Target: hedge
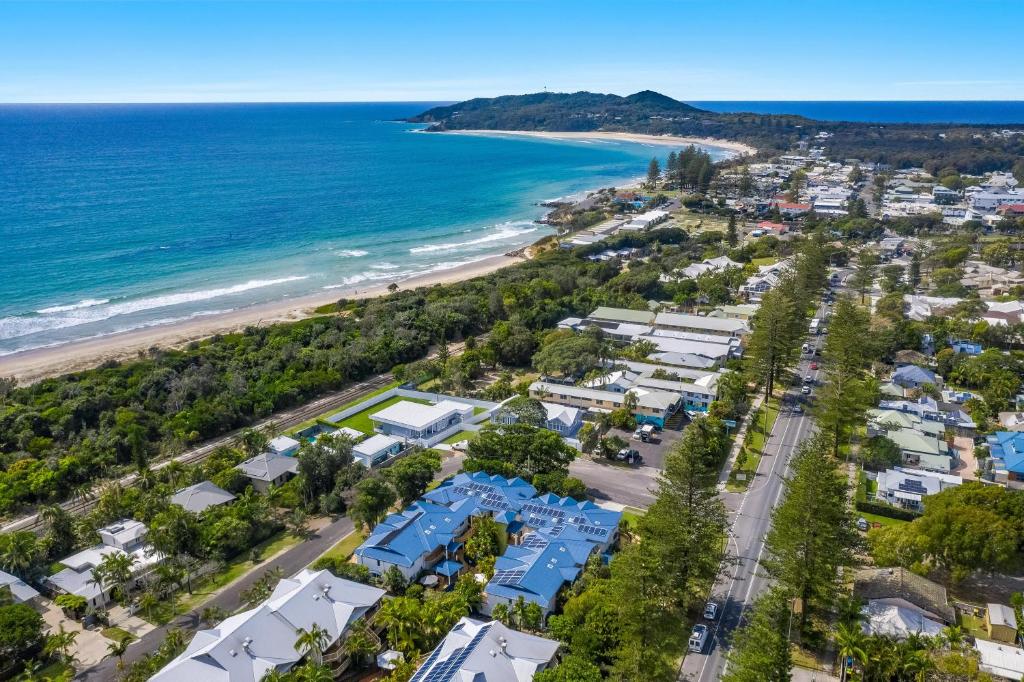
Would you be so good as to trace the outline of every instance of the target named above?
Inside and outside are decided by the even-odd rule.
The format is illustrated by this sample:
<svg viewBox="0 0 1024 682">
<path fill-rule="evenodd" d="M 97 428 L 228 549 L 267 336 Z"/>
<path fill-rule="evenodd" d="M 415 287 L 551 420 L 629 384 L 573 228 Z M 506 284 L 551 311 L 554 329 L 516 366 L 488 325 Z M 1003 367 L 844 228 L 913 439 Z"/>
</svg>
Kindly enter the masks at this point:
<svg viewBox="0 0 1024 682">
<path fill-rule="evenodd" d="M 912 521 L 920 516 L 918 513 L 905 509 L 887 504 L 858 499 L 855 504 L 856 510 L 890 518 L 906 521 Z"/>
</svg>

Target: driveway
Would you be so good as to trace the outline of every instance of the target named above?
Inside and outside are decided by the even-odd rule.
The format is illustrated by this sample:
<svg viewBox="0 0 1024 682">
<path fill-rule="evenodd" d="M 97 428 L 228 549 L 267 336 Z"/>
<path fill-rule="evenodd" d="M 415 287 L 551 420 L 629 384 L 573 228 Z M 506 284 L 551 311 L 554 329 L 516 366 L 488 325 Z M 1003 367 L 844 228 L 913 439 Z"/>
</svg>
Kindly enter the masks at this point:
<svg viewBox="0 0 1024 682">
<path fill-rule="evenodd" d="M 107 647 L 113 642 L 102 636 L 99 630 L 92 630 L 84 629 L 81 623 L 75 620 L 65 617 L 61 609 L 51 601 L 45 599 L 42 603 L 42 617 L 50 633 L 56 633 L 62 624 L 66 631 L 79 633 L 71 650 L 78 662 L 78 667 L 86 667 L 94 665 L 102 660 L 108 654 Z"/>
<path fill-rule="evenodd" d="M 958 436 L 954 438 L 954 447 L 957 451 L 960 463 L 956 469 L 950 473 L 960 476 L 966 480 L 976 480 L 976 472 L 979 467 L 974 451 L 974 443 L 972 438 L 964 436 Z"/>
<path fill-rule="evenodd" d="M 595 461 L 581 455 L 569 465 L 569 474 L 583 481 L 588 487 L 590 494 L 599 501 L 603 500 L 641 509 L 645 509 L 653 503 L 657 487 L 660 470 L 649 466 L 633 467 L 604 461 Z"/>
</svg>

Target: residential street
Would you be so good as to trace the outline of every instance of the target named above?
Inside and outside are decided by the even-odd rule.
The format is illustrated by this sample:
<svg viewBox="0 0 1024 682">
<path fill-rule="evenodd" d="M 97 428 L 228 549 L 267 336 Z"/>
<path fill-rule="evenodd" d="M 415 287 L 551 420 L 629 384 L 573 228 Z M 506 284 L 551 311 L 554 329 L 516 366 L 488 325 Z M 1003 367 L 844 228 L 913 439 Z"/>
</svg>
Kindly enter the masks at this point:
<svg viewBox="0 0 1024 682">
<path fill-rule="evenodd" d="M 248 589 L 268 570 L 279 567 L 285 576 L 291 576 L 303 569 L 340 540 L 354 530 L 353 522 L 347 517 L 342 517 L 327 526 L 314 537 L 291 548 L 276 558 L 231 584 L 196 611 L 191 612 L 176 619 L 170 625 L 157 628 L 129 647 L 124 657 L 125 666 L 158 649 L 170 627 L 178 627 L 184 630 L 189 641 L 199 625 L 199 613 L 203 608 L 215 606 L 232 613 L 242 605 L 241 594 Z M 75 679 L 84 680 L 107 681 L 115 678 L 117 659 L 108 657 L 95 666 L 79 674 Z"/>
<path fill-rule="evenodd" d="M 768 581 L 758 565 L 763 555 L 765 538 L 771 524 L 771 513 L 781 498 L 784 480 L 788 474 L 790 457 L 800 443 L 812 433 L 813 421 L 805 412 L 797 414 L 784 405 L 775 422 L 758 467 L 755 479 L 744 493 L 722 493 L 732 521 L 726 560 L 710 598 L 720 604 L 719 618 L 712 630 L 712 636 L 703 653 L 688 653 L 680 672 L 680 679 L 696 682 L 709 682 L 720 679 L 724 671 L 730 635 L 741 623 L 746 610 L 766 588 Z M 820 370 L 809 370 L 810 358 L 803 356 L 798 366 L 797 376 L 812 376 L 816 386 L 820 378 Z M 793 386 L 786 392 L 787 405 L 792 405 L 800 396 L 800 388 Z M 814 341 L 819 346 L 825 341 L 823 336 Z M 822 306 L 817 314 L 820 318 L 824 311 Z"/>
</svg>

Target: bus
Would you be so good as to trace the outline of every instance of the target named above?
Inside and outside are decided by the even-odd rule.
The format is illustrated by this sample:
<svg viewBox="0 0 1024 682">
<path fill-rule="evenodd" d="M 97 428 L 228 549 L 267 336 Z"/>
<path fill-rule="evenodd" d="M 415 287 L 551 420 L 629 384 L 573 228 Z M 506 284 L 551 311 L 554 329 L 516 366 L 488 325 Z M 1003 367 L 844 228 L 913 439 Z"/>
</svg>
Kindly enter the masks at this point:
<svg viewBox="0 0 1024 682">
<path fill-rule="evenodd" d="M 810 332 L 815 335 L 820 334 L 820 327 L 821 321 L 817 318 L 812 318 L 810 325 Z"/>
</svg>

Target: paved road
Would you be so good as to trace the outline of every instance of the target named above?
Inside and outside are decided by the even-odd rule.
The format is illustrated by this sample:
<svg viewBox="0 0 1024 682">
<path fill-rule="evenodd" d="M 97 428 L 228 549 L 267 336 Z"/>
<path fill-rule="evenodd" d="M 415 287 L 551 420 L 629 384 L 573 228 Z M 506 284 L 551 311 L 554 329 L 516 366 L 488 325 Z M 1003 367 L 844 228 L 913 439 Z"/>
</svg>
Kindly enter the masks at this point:
<svg viewBox="0 0 1024 682">
<path fill-rule="evenodd" d="M 730 634 L 742 623 L 746 610 L 768 586 L 768 580 L 759 569 L 764 550 L 765 537 L 770 527 L 772 512 L 781 499 L 784 479 L 788 476 L 790 459 L 797 446 L 813 432 L 813 422 L 805 412 L 797 413 L 789 408 L 800 398 L 800 389 L 792 386 L 785 396 L 785 403 L 773 427 L 753 481 L 745 493 L 723 493 L 731 521 L 727 558 L 712 592 L 712 599 L 720 604 L 719 620 L 714 625 L 711 639 L 701 654 L 691 653 L 686 656 L 680 672 L 680 679 L 696 682 L 709 682 L 720 679 L 724 672 Z M 798 376 L 811 376 L 817 383 L 820 379 L 820 371 L 809 369 L 811 358 L 803 356 L 798 366 Z M 823 337 L 814 339 L 815 346 L 823 343 Z M 822 317 L 823 309 L 819 307 L 818 317 Z"/>
<path fill-rule="evenodd" d="M 291 548 L 275 559 L 232 584 L 197 610 L 176 618 L 171 624 L 155 629 L 130 646 L 124 657 L 126 666 L 159 648 L 170 628 L 177 627 L 185 631 L 187 640 L 191 640 L 192 632 L 200 626 L 199 616 L 202 609 L 213 605 L 231 613 L 243 606 L 241 594 L 248 589 L 268 570 L 280 568 L 284 575 L 291 576 L 303 569 L 354 529 L 352 521 L 346 517 L 342 517 L 325 527 L 310 539 Z M 75 679 L 99 682 L 115 679 L 117 672 L 116 659 L 108 657 L 95 666 L 79 674 Z"/>
</svg>

